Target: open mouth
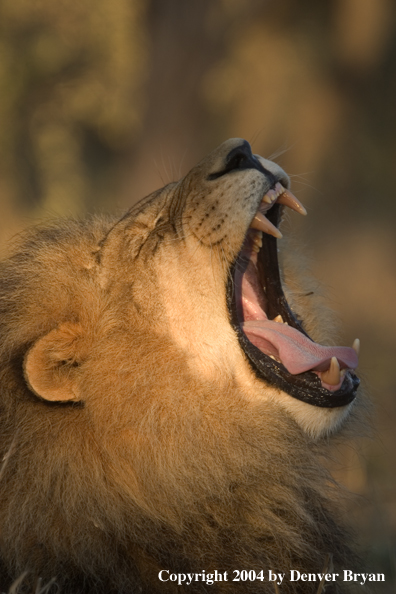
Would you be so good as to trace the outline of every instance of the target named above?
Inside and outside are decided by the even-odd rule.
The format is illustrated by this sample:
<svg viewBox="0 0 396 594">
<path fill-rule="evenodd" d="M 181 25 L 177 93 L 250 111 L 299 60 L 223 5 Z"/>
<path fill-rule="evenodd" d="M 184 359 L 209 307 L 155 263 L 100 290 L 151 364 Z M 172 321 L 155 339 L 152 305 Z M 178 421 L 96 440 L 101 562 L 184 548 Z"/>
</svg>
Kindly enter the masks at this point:
<svg viewBox="0 0 396 594">
<path fill-rule="evenodd" d="M 305 209 L 290 191 L 277 182 L 264 196 L 246 235 L 244 243 L 233 265 L 228 285 L 227 296 L 232 325 L 237 333 L 240 344 L 257 376 L 296 398 L 316 406 L 330 408 L 345 406 L 354 399 L 360 382 L 354 372 L 358 364 L 359 340 L 355 341 L 352 348 L 323 346 L 313 341 L 305 331 L 297 313 L 290 308 L 282 289 L 277 254 L 277 238 L 283 237 L 278 228 L 282 209 L 287 206 L 302 214 L 306 214 Z"/>
</svg>

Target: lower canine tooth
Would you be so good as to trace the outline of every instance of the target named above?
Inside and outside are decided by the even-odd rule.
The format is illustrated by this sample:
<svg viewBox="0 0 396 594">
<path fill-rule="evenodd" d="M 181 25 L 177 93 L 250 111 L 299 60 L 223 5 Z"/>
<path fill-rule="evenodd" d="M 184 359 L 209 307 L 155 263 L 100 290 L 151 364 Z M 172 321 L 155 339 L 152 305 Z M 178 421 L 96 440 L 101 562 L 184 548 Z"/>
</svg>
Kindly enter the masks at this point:
<svg viewBox="0 0 396 594">
<path fill-rule="evenodd" d="M 253 220 L 250 225 L 251 228 L 264 232 L 273 236 L 277 238 L 283 238 L 281 233 L 261 212 L 257 212 Z"/>
<path fill-rule="evenodd" d="M 326 383 L 331 385 L 335 385 L 339 384 L 341 380 L 341 376 L 340 367 L 338 361 L 336 357 L 332 357 L 329 369 L 321 374 L 321 379 Z"/>
<path fill-rule="evenodd" d="M 355 339 L 353 343 L 352 347 L 355 351 L 357 355 L 359 355 L 360 349 L 360 341 L 359 339 Z"/>
<path fill-rule="evenodd" d="M 281 315 L 276 316 L 273 320 L 273 321 L 280 323 L 284 324 L 282 323 L 284 323 L 283 319 Z"/>
</svg>

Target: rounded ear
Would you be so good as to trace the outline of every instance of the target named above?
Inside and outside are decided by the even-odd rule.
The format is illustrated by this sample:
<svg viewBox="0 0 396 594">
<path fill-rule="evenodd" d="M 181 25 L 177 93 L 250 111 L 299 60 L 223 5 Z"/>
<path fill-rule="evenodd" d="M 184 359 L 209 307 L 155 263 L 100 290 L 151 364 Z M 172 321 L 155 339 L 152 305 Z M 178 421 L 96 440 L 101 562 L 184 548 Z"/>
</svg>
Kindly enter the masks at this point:
<svg viewBox="0 0 396 594">
<path fill-rule="evenodd" d="M 45 400 L 59 402 L 80 401 L 79 380 L 79 365 L 82 359 L 83 335 L 81 325 L 72 323 L 64 323 L 41 338 L 29 349 L 24 358 L 24 373 L 28 386 L 36 395 Z"/>
</svg>

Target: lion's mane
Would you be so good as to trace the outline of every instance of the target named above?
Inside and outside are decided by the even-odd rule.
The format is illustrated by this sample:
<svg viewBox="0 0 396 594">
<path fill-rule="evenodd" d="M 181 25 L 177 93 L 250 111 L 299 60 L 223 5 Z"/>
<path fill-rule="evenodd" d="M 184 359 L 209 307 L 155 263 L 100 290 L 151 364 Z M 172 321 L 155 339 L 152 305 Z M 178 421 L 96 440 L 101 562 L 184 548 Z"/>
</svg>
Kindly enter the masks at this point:
<svg viewBox="0 0 396 594">
<path fill-rule="evenodd" d="M 286 572 L 291 568 L 306 572 L 322 571 L 326 555 L 332 553 L 336 569 L 352 558 L 337 520 L 339 503 L 337 489 L 322 465 L 322 442 L 316 443 L 273 400 L 248 402 L 231 376 L 218 382 L 189 373 L 184 350 L 138 321 L 132 334 L 127 328 L 124 317 L 133 315 L 133 303 L 112 299 L 95 277 L 98 247 L 115 224 L 111 219 L 93 218 L 84 222 L 64 222 L 34 229 L 24 236 L 12 255 L 2 263 L 0 271 L 0 432 L 1 436 L 0 521 L 0 554 L 3 564 L 0 585 L 3 590 L 26 571 L 25 587 L 33 589 L 40 576 L 45 584 L 56 576 L 61 594 L 122 594 L 189 591 L 197 593 L 209 591 L 202 581 L 184 588 L 158 581 L 158 571 L 165 568 L 173 572 L 229 571 L 245 569 Z M 24 376 L 24 358 L 36 341 L 63 323 L 54 351 L 61 350 L 68 375 L 78 374 L 83 360 L 83 392 L 90 395 L 89 401 L 48 402 L 36 395 Z M 219 583 L 209 587 L 212 592 L 274 592 L 269 582 Z M 315 584 L 284 583 L 282 592 L 316 592 Z M 336 583 L 331 591 L 342 592 L 342 583 Z"/>
</svg>

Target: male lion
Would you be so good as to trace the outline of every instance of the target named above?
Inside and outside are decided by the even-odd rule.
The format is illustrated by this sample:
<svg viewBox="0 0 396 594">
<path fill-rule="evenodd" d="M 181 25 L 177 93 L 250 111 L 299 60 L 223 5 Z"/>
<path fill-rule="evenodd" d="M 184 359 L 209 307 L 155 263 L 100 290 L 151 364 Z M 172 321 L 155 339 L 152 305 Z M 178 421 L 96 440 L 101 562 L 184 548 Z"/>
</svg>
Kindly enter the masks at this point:
<svg viewBox="0 0 396 594">
<path fill-rule="evenodd" d="M 352 559 L 344 534 L 335 519 L 337 502 L 333 487 L 321 463 L 321 445 L 348 417 L 358 388 L 356 348 L 322 346 L 310 339 L 305 328 L 313 328 L 312 312 L 303 310 L 308 298 L 290 307 L 283 293 L 277 259 L 278 227 L 285 205 L 304 214 L 304 208 L 289 191 L 289 178 L 279 166 L 252 153 L 248 142 L 234 138 L 222 144 L 179 181 L 152 193 L 117 222 L 99 218 L 36 228 L 25 237 L 13 255 L 1 265 L 0 277 L 0 363 L 1 385 L 0 416 L 2 464 L 0 486 L 0 554 L 2 561 L 0 589 L 4 591 L 20 576 L 28 592 L 55 579 L 61 594 L 115 594 L 191 592 L 275 592 L 267 572 L 285 573 L 280 593 L 317 592 L 318 582 L 289 581 L 289 571 L 321 573 L 327 553 L 333 554 L 336 572 Z M 336 579 L 325 592 L 343 592 L 343 582 Z M 233 581 L 243 569 L 243 581 Z M 217 570 L 215 582 L 206 577 Z"/>
</svg>

